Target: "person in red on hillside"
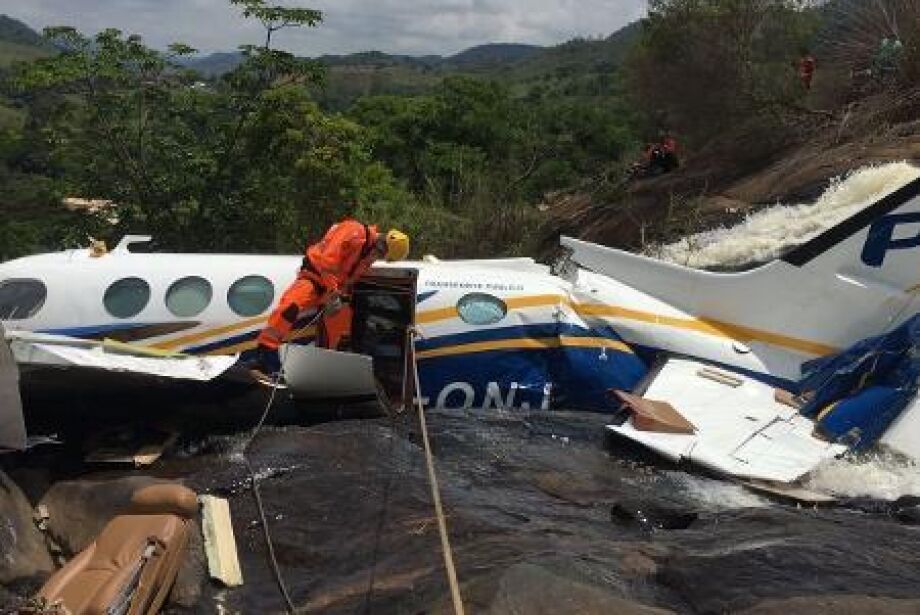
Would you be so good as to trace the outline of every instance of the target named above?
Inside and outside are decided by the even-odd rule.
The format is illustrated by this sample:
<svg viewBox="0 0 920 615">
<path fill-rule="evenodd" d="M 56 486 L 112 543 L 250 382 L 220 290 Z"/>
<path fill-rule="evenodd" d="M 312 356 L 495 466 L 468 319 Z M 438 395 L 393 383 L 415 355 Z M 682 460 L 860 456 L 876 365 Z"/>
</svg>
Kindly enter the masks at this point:
<svg viewBox="0 0 920 615">
<path fill-rule="evenodd" d="M 629 172 L 629 178 L 633 179 L 653 177 L 671 172 L 680 167 L 680 161 L 678 156 L 679 146 L 677 141 L 669 131 L 660 131 L 658 142 L 647 144 L 640 160 L 633 164 Z"/>
<path fill-rule="evenodd" d="M 817 65 L 814 57 L 807 49 L 803 49 L 799 60 L 795 63 L 800 81 L 806 91 L 810 91 Z"/>
<path fill-rule="evenodd" d="M 330 227 L 321 241 L 307 248 L 298 276 L 285 292 L 258 337 L 256 355 L 247 365 L 256 372 L 269 373 L 278 363 L 277 351 L 299 319 L 320 308 L 329 319 L 343 308 L 343 298 L 350 294 L 352 285 L 381 257 L 389 261 L 404 260 L 409 251 L 409 237 L 395 228 L 382 235 L 374 225 L 367 225 L 352 219 L 346 219 Z M 326 332 L 332 344 L 341 336 L 341 332 Z"/>
<path fill-rule="evenodd" d="M 662 159 L 661 163 L 665 172 L 670 172 L 680 166 L 678 155 L 678 143 L 675 137 L 669 132 L 665 131 L 662 136 L 659 145 L 660 151 L 660 155 Z"/>
</svg>

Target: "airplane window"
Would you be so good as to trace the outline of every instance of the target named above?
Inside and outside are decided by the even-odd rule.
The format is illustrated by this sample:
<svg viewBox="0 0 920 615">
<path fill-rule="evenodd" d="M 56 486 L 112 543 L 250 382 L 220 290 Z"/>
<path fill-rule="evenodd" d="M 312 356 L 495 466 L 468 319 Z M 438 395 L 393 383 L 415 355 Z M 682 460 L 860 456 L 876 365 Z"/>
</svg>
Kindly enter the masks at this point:
<svg viewBox="0 0 920 615">
<path fill-rule="evenodd" d="M 130 318 L 136 316 L 145 308 L 149 301 L 151 292 L 149 284 L 141 278 L 129 277 L 114 282 L 106 291 L 104 297 L 104 305 L 109 314 L 117 318 Z"/>
<path fill-rule="evenodd" d="M 474 325 L 490 325 L 500 322 L 507 314 L 507 306 L 504 301 L 494 296 L 481 293 L 472 293 L 464 296 L 459 300 L 457 307 L 460 317 L 464 322 Z"/>
<path fill-rule="evenodd" d="M 42 281 L 31 279 L 13 279 L 0 282 L 0 320 L 22 320 L 30 318 L 39 312 L 45 301 L 47 294 L 47 289 Z"/>
<path fill-rule="evenodd" d="M 235 282 L 228 291 L 227 300 L 232 310 L 238 315 L 246 317 L 255 316 L 263 312 L 272 305 L 274 297 L 274 288 L 272 282 L 265 277 L 255 275 L 245 277 Z"/>
<path fill-rule="evenodd" d="M 166 303 L 167 307 L 173 315 L 183 318 L 190 318 L 196 316 L 205 310 L 210 303 L 213 295 L 211 284 L 203 278 L 193 276 L 180 279 L 171 285 L 166 294 Z"/>
</svg>

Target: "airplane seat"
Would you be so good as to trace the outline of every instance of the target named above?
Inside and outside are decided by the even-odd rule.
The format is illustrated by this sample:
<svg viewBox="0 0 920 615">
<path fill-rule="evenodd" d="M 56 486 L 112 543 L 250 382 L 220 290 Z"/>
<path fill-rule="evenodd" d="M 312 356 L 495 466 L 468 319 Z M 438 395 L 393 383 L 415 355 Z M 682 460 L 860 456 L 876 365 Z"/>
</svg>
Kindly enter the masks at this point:
<svg viewBox="0 0 920 615">
<path fill-rule="evenodd" d="M 157 484 L 134 492 L 128 508 L 109 522 L 94 542 L 51 577 L 38 593 L 37 600 L 40 605 L 65 607 L 63 611 L 72 615 L 108 615 L 117 614 L 138 615 L 158 612 L 174 582 L 189 538 L 191 524 L 198 511 L 197 495 L 189 489 L 175 484 Z"/>
</svg>

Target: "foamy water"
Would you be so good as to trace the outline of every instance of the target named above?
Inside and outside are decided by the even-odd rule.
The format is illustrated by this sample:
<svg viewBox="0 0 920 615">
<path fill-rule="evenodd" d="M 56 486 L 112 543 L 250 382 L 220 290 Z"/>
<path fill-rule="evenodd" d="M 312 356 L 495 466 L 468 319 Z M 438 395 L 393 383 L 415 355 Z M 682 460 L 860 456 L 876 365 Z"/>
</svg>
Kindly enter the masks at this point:
<svg viewBox="0 0 920 615">
<path fill-rule="evenodd" d="M 666 472 L 667 477 L 675 482 L 679 490 L 699 506 L 707 510 L 731 510 L 751 508 L 762 508 L 770 505 L 769 501 L 739 484 L 678 472 Z"/>
<path fill-rule="evenodd" d="M 784 251 L 803 243 L 919 177 L 920 169 L 906 162 L 897 162 L 862 168 L 846 176 L 832 179 L 828 188 L 816 202 L 801 204 L 779 204 L 752 214 L 738 226 L 712 230 L 693 235 L 675 243 L 650 249 L 648 254 L 662 260 L 696 268 L 737 267 L 748 264 L 768 261 L 781 255 Z"/>
<path fill-rule="evenodd" d="M 920 495 L 920 467 L 917 463 L 879 454 L 864 458 L 834 460 L 825 463 L 809 475 L 804 484 L 808 488 L 842 497 L 867 497 L 884 500 L 894 500 L 907 495 Z"/>
</svg>

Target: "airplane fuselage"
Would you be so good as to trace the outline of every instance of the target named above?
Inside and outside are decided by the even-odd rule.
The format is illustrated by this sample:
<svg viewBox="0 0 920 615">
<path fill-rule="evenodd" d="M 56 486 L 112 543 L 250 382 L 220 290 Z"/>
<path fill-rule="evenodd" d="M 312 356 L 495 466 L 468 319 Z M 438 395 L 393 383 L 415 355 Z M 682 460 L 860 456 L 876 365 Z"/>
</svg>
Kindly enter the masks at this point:
<svg viewBox="0 0 920 615">
<path fill-rule="evenodd" d="M 431 405 L 464 408 L 545 408 L 562 405 L 605 408 L 609 389 L 632 389 L 644 375 L 660 350 L 700 357 L 755 373 L 783 378 L 810 355 L 799 346 L 770 345 L 769 365 L 729 328 L 720 328 L 609 277 L 580 269 L 572 281 L 551 274 L 548 268 L 527 258 L 486 261 L 411 262 L 377 267 L 413 271 L 416 278 L 416 346 L 424 399 Z M 98 257 L 86 249 L 27 257 L 0 265 L 0 316 L 5 328 L 90 339 L 114 339 L 151 348 L 193 354 L 238 354 L 255 348 L 255 339 L 284 289 L 294 280 L 302 259 L 298 256 L 223 255 L 136 253 L 120 248 Z M 18 306 L 3 301 L 3 286 L 22 285 Z M 292 341 L 310 343 L 315 330 L 299 329 Z M 789 368 L 776 370 L 778 362 Z"/>
</svg>

